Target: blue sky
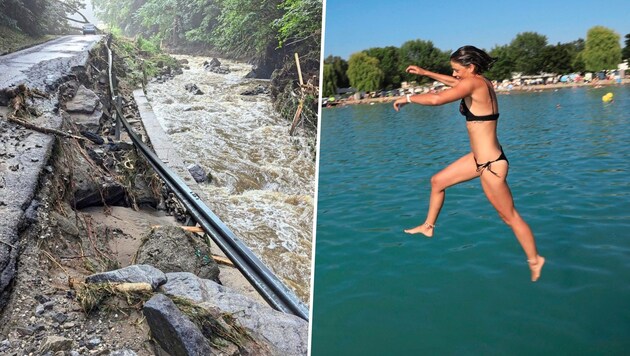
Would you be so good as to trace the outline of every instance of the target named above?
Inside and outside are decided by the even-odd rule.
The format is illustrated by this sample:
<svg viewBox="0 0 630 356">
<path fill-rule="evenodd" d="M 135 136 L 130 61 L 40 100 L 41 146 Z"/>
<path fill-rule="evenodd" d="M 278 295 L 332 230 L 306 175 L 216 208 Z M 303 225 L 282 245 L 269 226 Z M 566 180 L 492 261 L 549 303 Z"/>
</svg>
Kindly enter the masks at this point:
<svg viewBox="0 0 630 356">
<path fill-rule="evenodd" d="M 585 39 L 589 28 L 599 25 L 612 29 L 621 37 L 620 43 L 623 47 L 624 36 L 630 32 L 630 19 L 627 14 L 630 7 L 630 1 L 626 0 L 475 0 L 470 1 L 456 0 L 411 1 L 407 0 L 365 0 L 361 1 L 339 0 L 325 0 L 326 5 L 325 28 L 325 56 L 334 55 L 347 59 L 353 53 L 373 47 L 400 46 L 406 41 L 415 39 L 430 40 L 438 49 L 453 50 L 468 44 L 489 50 L 496 45 L 509 44 L 518 33 L 531 31 L 547 36 L 548 44 L 566 43 L 581 38 Z"/>
</svg>

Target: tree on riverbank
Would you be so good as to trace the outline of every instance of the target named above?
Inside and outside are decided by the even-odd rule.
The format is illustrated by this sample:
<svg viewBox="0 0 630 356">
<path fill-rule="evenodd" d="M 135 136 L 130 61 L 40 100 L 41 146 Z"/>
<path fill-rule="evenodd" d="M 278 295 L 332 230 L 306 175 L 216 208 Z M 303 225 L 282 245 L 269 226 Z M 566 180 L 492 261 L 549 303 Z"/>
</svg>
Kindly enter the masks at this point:
<svg viewBox="0 0 630 356">
<path fill-rule="evenodd" d="M 527 75 L 537 74 L 543 67 L 544 59 L 544 50 L 547 46 L 547 37 L 534 32 L 526 32 L 517 34 L 516 38 L 510 43 L 508 55 L 510 56 L 514 65 L 513 72 L 520 72 Z"/>
<path fill-rule="evenodd" d="M 625 46 L 622 50 L 622 58 L 625 60 L 629 60 L 630 58 L 630 33 L 625 35 Z"/>
<path fill-rule="evenodd" d="M 363 52 L 358 52 L 351 56 L 349 61 L 347 74 L 352 87 L 359 91 L 373 91 L 382 87 L 382 82 L 384 78 L 384 74 L 379 66 L 380 64 L 378 59 L 367 55 Z"/>
<path fill-rule="evenodd" d="M 404 72 L 409 65 L 420 65 L 424 68 L 435 72 L 446 73 L 451 72 L 450 61 L 450 51 L 443 51 L 434 46 L 433 41 L 415 40 L 404 42 L 400 49 L 400 59 L 399 70 L 403 75 L 403 79 L 407 81 L 417 81 L 421 83 L 430 81 L 430 78 L 422 77 Z"/>
<path fill-rule="evenodd" d="M 61 34 L 67 33 L 70 29 L 67 19 L 68 16 L 74 14 L 76 10 L 84 9 L 85 5 L 79 0 L 69 0 L 62 4 L 58 1 L 54 0 L 41 0 L 37 1 L 21 0 L 0 0 L 0 26 L 4 26 L 21 31 L 31 36 L 35 36 Z"/>
<path fill-rule="evenodd" d="M 584 61 L 586 66 L 586 70 L 591 71 L 597 71 L 611 69 L 616 69 L 622 57 L 621 52 L 621 48 L 619 44 L 620 36 L 613 31 L 602 26 L 596 26 L 588 30 L 585 48 L 583 54 Z"/>
</svg>

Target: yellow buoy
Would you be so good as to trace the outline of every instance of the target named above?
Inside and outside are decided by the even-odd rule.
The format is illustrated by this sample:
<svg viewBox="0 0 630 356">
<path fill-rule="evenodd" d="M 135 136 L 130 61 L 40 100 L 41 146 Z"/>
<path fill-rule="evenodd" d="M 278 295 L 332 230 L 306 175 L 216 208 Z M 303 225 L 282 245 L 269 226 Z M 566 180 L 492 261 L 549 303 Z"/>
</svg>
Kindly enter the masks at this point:
<svg viewBox="0 0 630 356">
<path fill-rule="evenodd" d="M 612 92 L 610 92 L 608 93 L 603 96 L 602 97 L 602 101 L 605 102 L 609 102 L 613 100 L 613 96 L 614 96 Z"/>
</svg>

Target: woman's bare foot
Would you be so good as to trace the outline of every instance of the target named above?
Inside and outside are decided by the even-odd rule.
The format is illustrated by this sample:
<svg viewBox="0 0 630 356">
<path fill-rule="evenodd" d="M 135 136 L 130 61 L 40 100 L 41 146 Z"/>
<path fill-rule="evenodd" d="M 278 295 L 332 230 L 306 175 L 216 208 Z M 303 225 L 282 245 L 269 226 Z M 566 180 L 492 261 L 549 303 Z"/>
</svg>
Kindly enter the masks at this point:
<svg viewBox="0 0 630 356">
<path fill-rule="evenodd" d="M 545 258 L 541 256 L 537 256 L 537 258 L 533 260 L 529 260 L 527 261 L 529 265 L 531 272 L 531 278 L 532 282 L 536 282 L 539 278 L 540 277 L 542 268 L 545 262 Z"/>
<path fill-rule="evenodd" d="M 433 235 L 434 225 L 428 223 L 424 223 L 414 228 L 404 230 L 404 232 L 410 234 L 414 234 L 421 233 L 428 237 L 432 237 Z"/>
</svg>

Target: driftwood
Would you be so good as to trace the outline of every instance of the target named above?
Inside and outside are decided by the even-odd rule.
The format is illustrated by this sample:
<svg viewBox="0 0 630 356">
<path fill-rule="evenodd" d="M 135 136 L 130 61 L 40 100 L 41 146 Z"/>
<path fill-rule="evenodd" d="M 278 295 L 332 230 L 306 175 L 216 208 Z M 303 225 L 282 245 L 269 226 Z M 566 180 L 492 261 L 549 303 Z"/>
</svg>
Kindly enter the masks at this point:
<svg viewBox="0 0 630 356">
<path fill-rule="evenodd" d="M 113 286 L 116 291 L 123 292 L 152 292 L 153 290 L 151 284 L 144 282 L 133 283 L 129 282 L 130 283 L 126 283 L 114 284 Z"/>
<path fill-rule="evenodd" d="M 14 249 L 18 248 L 17 247 L 7 242 L 0 240 L 0 243 L 4 244 Z"/>
<path fill-rule="evenodd" d="M 11 98 L 9 106 L 12 111 L 13 112 L 6 117 L 8 121 L 15 123 L 29 129 L 46 134 L 52 134 L 67 138 L 71 138 L 82 141 L 87 141 L 84 137 L 73 135 L 56 129 L 41 127 L 28 122 L 20 117 L 23 116 L 29 116 L 32 114 L 38 115 L 32 107 L 27 104 L 27 98 L 31 97 L 48 98 L 47 94 L 36 89 L 32 89 L 23 84 L 21 84 L 6 91 L 7 96 Z"/>
<path fill-rule="evenodd" d="M 235 267 L 234 263 L 232 261 L 225 257 L 219 256 L 213 254 L 212 257 L 218 264 L 222 264 L 231 267 Z"/>
<path fill-rule="evenodd" d="M 11 115 L 7 117 L 8 121 L 18 124 L 26 128 L 43 133 L 48 134 L 52 134 L 63 137 L 68 138 L 72 138 L 81 141 L 87 141 L 84 137 L 73 135 L 59 130 L 37 126 L 33 124 L 29 123 L 14 116 Z"/>
</svg>

